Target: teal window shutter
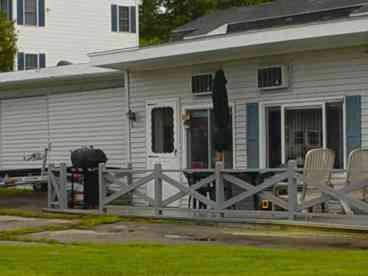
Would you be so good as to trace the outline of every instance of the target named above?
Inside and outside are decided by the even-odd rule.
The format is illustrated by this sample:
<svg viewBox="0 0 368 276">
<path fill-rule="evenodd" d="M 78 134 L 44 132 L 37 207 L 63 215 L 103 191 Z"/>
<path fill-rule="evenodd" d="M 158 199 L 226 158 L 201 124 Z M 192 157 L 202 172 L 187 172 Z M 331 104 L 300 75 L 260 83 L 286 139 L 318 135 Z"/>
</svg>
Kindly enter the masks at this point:
<svg viewBox="0 0 368 276">
<path fill-rule="evenodd" d="M 19 25 L 23 25 L 24 23 L 24 0 L 17 0 L 17 24 Z"/>
<path fill-rule="evenodd" d="M 362 143 L 362 126 L 361 117 L 362 113 L 361 102 L 361 96 L 347 96 L 346 99 L 346 138 L 347 156 L 355 149 L 360 148 Z"/>
<path fill-rule="evenodd" d="M 111 5 L 111 20 L 112 32 L 117 32 L 118 30 L 117 25 L 118 27 L 118 9 L 117 5 Z"/>
<path fill-rule="evenodd" d="M 39 68 L 45 68 L 46 66 L 46 55 L 44 54 L 39 54 Z"/>
<path fill-rule="evenodd" d="M 38 24 L 39 26 L 44 27 L 45 25 L 45 0 L 39 0 L 38 3 L 38 7 L 39 5 L 38 10 L 39 15 Z"/>
<path fill-rule="evenodd" d="M 137 7 L 133 6 L 131 7 L 130 8 L 130 32 L 132 33 L 136 33 L 137 29 L 136 31 L 136 8 Z"/>
<path fill-rule="evenodd" d="M 20 52 L 20 53 L 17 54 L 17 67 L 18 71 L 22 71 L 25 70 L 25 54 Z"/>
<path fill-rule="evenodd" d="M 247 117 L 247 152 L 248 168 L 259 168 L 259 115 L 258 117 L 259 110 L 258 103 L 248 103 L 247 106 L 247 113 L 246 111 Z"/>
</svg>

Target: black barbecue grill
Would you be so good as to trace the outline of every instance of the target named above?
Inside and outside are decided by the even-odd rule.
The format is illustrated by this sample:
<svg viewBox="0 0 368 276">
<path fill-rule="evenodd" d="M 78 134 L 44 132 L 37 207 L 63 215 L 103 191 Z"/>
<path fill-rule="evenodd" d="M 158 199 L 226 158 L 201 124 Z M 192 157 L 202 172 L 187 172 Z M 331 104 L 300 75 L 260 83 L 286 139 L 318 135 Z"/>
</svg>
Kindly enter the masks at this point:
<svg viewBox="0 0 368 276">
<path fill-rule="evenodd" d="M 97 208 L 99 201 L 98 176 L 98 167 L 100 163 L 106 163 L 107 159 L 106 154 L 100 149 L 96 149 L 92 147 L 84 147 L 76 150 L 72 152 L 71 157 L 73 168 L 83 174 L 84 198 L 84 204 L 85 208 L 89 209 L 93 209 Z M 74 193 L 73 191 L 74 189 L 72 187 L 72 193 Z M 72 198 L 75 196 L 72 194 Z"/>
</svg>

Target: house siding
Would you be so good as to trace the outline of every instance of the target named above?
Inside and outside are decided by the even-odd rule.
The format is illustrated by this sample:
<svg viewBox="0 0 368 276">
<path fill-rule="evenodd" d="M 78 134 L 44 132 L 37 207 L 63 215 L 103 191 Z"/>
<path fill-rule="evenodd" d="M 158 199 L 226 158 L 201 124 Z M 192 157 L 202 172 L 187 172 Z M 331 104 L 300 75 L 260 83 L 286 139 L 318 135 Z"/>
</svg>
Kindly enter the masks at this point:
<svg viewBox="0 0 368 276">
<path fill-rule="evenodd" d="M 19 52 L 30 53 L 46 53 L 46 67 L 54 66 L 61 60 L 66 60 L 75 63 L 85 63 L 89 61 L 87 54 L 92 52 L 134 47 L 138 46 L 138 33 L 122 33 L 112 32 L 111 23 L 111 4 L 131 6 L 136 6 L 138 1 L 132 0 L 101 0 L 95 1 L 77 0 L 71 1 L 49 0 L 45 4 L 45 27 L 34 26 L 16 25 L 18 36 L 17 46 Z M 13 0 L 14 11 L 13 18 L 17 18 L 16 0 Z"/>
<path fill-rule="evenodd" d="M 23 86 L 1 91 L 0 96 L 1 109 L 0 160 L 2 169 L 29 168 L 41 168 L 41 161 L 31 162 L 23 162 L 23 155 L 43 151 L 51 141 L 52 149 L 49 156 L 49 163 L 58 164 L 62 162 L 70 165 L 70 152 L 82 146 L 92 145 L 97 148 L 101 148 L 107 154 L 109 166 L 125 167 L 127 163 L 127 128 L 125 91 L 121 74 L 93 80 L 85 80 L 81 83 L 77 81 L 53 82 L 40 84 L 30 90 L 30 85 Z"/>
<path fill-rule="evenodd" d="M 246 104 L 250 102 L 305 100 L 314 98 L 335 97 L 351 95 L 361 95 L 363 104 L 362 125 L 363 147 L 368 146 L 368 101 L 367 97 L 368 81 L 367 77 L 368 65 L 368 55 L 364 47 L 349 48 L 319 51 L 314 51 L 251 59 L 229 61 L 221 63 L 180 67 L 162 70 L 133 72 L 131 78 L 131 108 L 139 117 L 132 130 L 132 155 L 134 166 L 138 168 L 145 168 L 147 163 L 146 156 L 146 122 L 145 102 L 149 99 L 159 99 L 178 98 L 181 106 L 207 104 L 211 102 L 210 97 L 199 97 L 191 95 L 191 79 L 192 73 L 214 71 L 221 67 L 224 69 L 228 81 L 229 101 L 235 104 L 235 167 L 241 169 L 247 167 L 247 158 L 246 131 L 247 127 Z M 257 87 L 257 68 L 261 66 L 283 64 L 289 65 L 289 71 L 290 85 L 288 89 L 261 92 Z"/>
<path fill-rule="evenodd" d="M 125 101 L 124 94 L 121 88 L 113 89 L 85 92 L 52 95 L 48 96 L 49 137 L 49 140 L 52 144 L 52 149 L 50 157 L 50 162 L 64 162 L 70 165 L 70 152 L 82 146 L 92 146 L 102 149 L 106 154 L 108 158 L 108 165 L 113 166 L 122 167 L 126 166 L 126 158 L 127 140 L 126 135 L 127 131 L 125 111 Z"/>
</svg>

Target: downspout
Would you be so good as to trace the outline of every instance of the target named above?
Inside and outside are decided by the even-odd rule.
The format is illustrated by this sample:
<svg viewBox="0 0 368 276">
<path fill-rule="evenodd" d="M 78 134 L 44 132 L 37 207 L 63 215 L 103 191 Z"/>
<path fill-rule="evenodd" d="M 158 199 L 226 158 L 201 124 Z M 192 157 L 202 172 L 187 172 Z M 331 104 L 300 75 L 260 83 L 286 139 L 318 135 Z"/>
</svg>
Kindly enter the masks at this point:
<svg viewBox="0 0 368 276">
<path fill-rule="evenodd" d="M 128 130 L 127 141 L 128 145 L 127 150 L 127 155 L 128 163 L 131 163 L 132 161 L 132 156 L 131 135 L 132 123 L 134 123 L 130 120 L 129 115 L 131 110 L 130 103 L 130 74 L 129 70 L 125 70 L 124 73 L 124 82 L 126 101 L 126 107 L 127 111 L 126 113 L 128 121 Z"/>
</svg>

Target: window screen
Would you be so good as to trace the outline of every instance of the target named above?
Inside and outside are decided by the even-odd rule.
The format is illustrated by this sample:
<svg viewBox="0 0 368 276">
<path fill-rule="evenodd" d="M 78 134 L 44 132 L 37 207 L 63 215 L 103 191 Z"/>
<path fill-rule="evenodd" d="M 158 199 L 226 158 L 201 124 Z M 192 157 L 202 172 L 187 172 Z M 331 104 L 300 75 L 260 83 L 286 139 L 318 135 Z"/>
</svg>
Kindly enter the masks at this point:
<svg viewBox="0 0 368 276">
<path fill-rule="evenodd" d="M 170 107 L 164 107 L 162 108 L 156 108 L 152 109 L 151 119 L 152 121 L 152 153 L 174 153 L 174 110 Z"/>
<path fill-rule="evenodd" d="M 212 74 L 205 74 L 201 75 L 196 75 L 192 77 L 192 93 L 194 94 L 207 93 L 212 92 L 213 84 L 213 78 Z"/>
<path fill-rule="evenodd" d="M 28 70 L 37 69 L 38 67 L 38 55 L 36 54 L 26 54 L 25 57 L 25 69 Z"/>
<path fill-rule="evenodd" d="M 129 13 L 129 7 L 119 7 L 119 31 L 122 32 L 128 32 L 130 31 L 129 24 L 130 26 Z"/>
<path fill-rule="evenodd" d="M 25 25 L 37 25 L 37 0 L 25 0 L 24 3 Z"/>
</svg>

